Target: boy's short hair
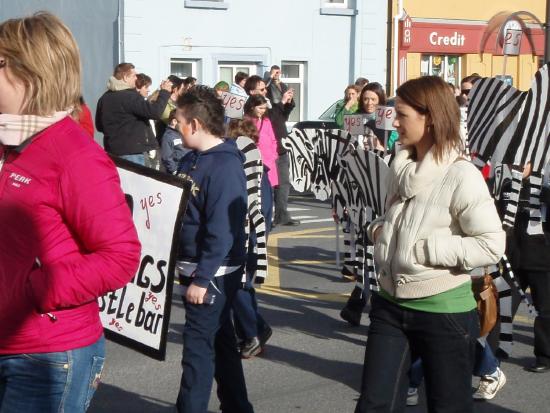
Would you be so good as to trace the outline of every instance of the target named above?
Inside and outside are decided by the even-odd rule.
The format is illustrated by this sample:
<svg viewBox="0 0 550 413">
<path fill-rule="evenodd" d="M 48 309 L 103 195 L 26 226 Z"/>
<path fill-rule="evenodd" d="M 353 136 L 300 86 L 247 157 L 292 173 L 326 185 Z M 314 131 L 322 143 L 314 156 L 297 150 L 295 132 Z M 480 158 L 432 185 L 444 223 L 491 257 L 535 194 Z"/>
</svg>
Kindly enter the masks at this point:
<svg viewBox="0 0 550 413">
<path fill-rule="evenodd" d="M 130 63 L 119 63 L 115 68 L 113 75 L 116 79 L 121 80 L 123 80 L 124 76 L 129 74 L 130 73 L 132 69 L 136 69 L 134 65 Z"/>
<path fill-rule="evenodd" d="M 229 91 L 229 85 L 227 82 L 223 81 L 219 81 L 214 87 L 214 89 L 220 91 L 225 92 Z"/>
<path fill-rule="evenodd" d="M 8 20 L 0 24 L 0 55 L 5 58 L 6 67 L 13 76 L 23 82 L 25 86 L 25 95 L 22 113 L 43 116 L 48 116 L 57 111 L 62 111 L 79 107 L 79 99 L 81 95 L 81 70 L 78 46 L 70 30 L 59 18 L 48 12 L 39 12 L 29 17 Z"/>
<path fill-rule="evenodd" d="M 221 137 L 224 133 L 224 108 L 214 89 L 201 85 L 193 88 L 183 95 L 178 97 L 176 104 L 178 109 L 182 110 L 183 114 L 187 121 L 191 121 L 193 119 L 197 119 L 206 130 L 214 136 Z"/>
</svg>

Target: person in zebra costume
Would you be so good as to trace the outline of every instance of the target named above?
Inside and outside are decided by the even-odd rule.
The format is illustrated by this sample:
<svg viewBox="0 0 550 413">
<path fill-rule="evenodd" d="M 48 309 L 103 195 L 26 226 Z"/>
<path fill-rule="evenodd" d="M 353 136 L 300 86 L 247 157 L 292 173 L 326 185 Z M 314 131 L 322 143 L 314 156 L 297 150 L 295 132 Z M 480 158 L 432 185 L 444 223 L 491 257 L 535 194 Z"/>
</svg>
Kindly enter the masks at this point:
<svg viewBox="0 0 550 413">
<path fill-rule="evenodd" d="M 233 306 L 233 317 L 237 336 L 240 341 L 239 346 L 241 357 L 248 359 L 260 353 L 272 334 L 272 329 L 259 312 L 253 282 L 263 283 L 267 275 L 267 237 L 271 227 L 271 220 L 273 204 L 273 195 L 266 168 L 262 161 L 262 156 L 257 146 L 259 140 L 258 131 L 254 124 L 249 120 L 233 120 L 228 124 L 227 137 L 235 140 L 236 145 L 245 157 L 244 169 L 247 181 L 247 192 L 248 215 L 246 225 L 248 258 L 243 279 L 243 288 L 238 291 Z"/>
<path fill-rule="evenodd" d="M 512 265 L 523 288 L 530 286 L 535 307 L 538 313 L 535 322 L 535 362 L 526 368 L 534 372 L 550 371 L 550 263 L 546 262 L 548 255 L 546 251 L 548 245 L 547 206 L 548 179 L 546 175 L 550 159 L 549 84 L 549 62 L 538 70 L 528 91 L 523 92 L 492 78 L 484 78 L 475 83 L 470 94 L 470 112 L 467 117 L 471 150 L 479 153 L 479 164 L 490 161 L 499 171 L 508 171 L 508 179 L 503 179 L 504 173 L 495 176 L 497 194 L 501 194 L 500 199 L 503 224 L 508 231 L 508 248 Z"/>
</svg>

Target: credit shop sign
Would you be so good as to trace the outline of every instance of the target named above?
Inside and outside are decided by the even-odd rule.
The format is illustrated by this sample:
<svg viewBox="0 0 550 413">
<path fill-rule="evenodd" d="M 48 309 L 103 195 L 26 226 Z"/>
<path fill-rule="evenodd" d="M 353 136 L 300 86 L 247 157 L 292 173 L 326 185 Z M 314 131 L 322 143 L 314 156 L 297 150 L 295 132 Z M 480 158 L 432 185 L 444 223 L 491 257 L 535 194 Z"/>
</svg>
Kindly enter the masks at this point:
<svg viewBox="0 0 550 413">
<path fill-rule="evenodd" d="M 165 357 L 167 331 L 169 322 L 178 232 L 189 195 L 189 184 L 179 178 L 166 174 L 120 159 L 113 157 L 119 173 L 122 188 L 125 194 L 142 247 L 141 260 L 137 273 L 125 287 L 98 298 L 101 320 L 108 338 L 160 360 Z"/>
</svg>

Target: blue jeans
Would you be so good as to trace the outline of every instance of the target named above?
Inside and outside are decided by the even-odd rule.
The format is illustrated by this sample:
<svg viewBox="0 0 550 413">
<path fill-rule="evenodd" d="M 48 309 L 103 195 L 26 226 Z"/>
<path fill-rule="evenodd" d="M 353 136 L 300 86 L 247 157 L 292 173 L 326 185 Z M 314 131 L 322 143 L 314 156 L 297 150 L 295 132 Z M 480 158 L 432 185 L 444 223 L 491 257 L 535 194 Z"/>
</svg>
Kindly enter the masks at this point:
<svg viewBox="0 0 550 413">
<path fill-rule="evenodd" d="M 220 410 L 226 413 L 252 413 L 253 409 L 248 400 L 241 359 L 237 346 L 234 329 L 230 317 L 231 306 L 236 293 L 241 285 L 242 268 L 235 272 L 215 278 L 208 286 L 207 294 L 216 295 L 213 305 L 198 305 L 185 303 L 185 323 L 183 331 L 183 338 L 184 348 L 182 362 L 183 370 L 177 402 L 177 409 L 179 413 L 206 413 L 214 377 L 218 385 L 217 391 L 221 406 Z"/>
<path fill-rule="evenodd" d="M 119 157 L 127 160 L 140 165 L 145 166 L 145 158 L 144 154 L 133 154 L 129 155 L 122 155 Z"/>
<path fill-rule="evenodd" d="M 361 391 L 355 412 L 384 413 L 404 412 L 409 381 L 408 372 L 413 358 L 420 357 L 425 371 L 428 412 L 447 413 L 468 413 L 473 411 L 471 388 L 476 339 L 479 333 L 479 318 L 476 310 L 460 313 L 431 313 L 412 310 L 401 307 L 373 293 L 371 299 L 370 324 L 366 348 Z"/>
<path fill-rule="evenodd" d="M 0 413 L 56 413 L 60 412 L 75 413 L 85 412 L 88 408 L 91 400 L 99 383 L 104 363 L 105 345 L 105 340 L 102 336 L 98 341 L 91 345 L 82 348 L 61 352 L 4 355 L 0 356 Z"/>
</svg>

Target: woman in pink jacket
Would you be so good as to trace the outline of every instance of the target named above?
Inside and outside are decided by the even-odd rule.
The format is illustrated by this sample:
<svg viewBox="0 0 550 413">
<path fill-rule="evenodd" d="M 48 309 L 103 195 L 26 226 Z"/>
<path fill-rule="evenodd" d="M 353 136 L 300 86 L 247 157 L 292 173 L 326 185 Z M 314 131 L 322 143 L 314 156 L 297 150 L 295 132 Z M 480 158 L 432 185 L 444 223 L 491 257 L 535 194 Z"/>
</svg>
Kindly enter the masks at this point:
<svg viewBox="0 0 550 413">
<path fill-rule="evenodd" d="M 68 114 L 80 103 L 80 60 L 77 46 L 68 28 L 53 15 L 42 12 L 27 18 L 9 20 L 0 24 L 0 229 L 0 410 L 5 413 L 85 412 L 99 382 L 104 360 L 104 338 L 96 299 L 107 292 L 124 286 L 136 272 L 140 257 L 140 245 L 114 164 L 103 151 Z"/>
<path fill-rule="evenodd" d="M 253 122 L 258 131 L 259 139 L 257 145 L 262 157 L 263 164 L 268 168 L 268 177 L 271 187 L 278 186 L 278 176 L 276 162 L 278 157 L 277 148 L 277 143 L 272 125 L 270 119 L 266 116 L 267 108 L 267 101 L 262 95 L 251 95 L 245 104 L 244 109 L 245 117 Z"/>
</svg>

